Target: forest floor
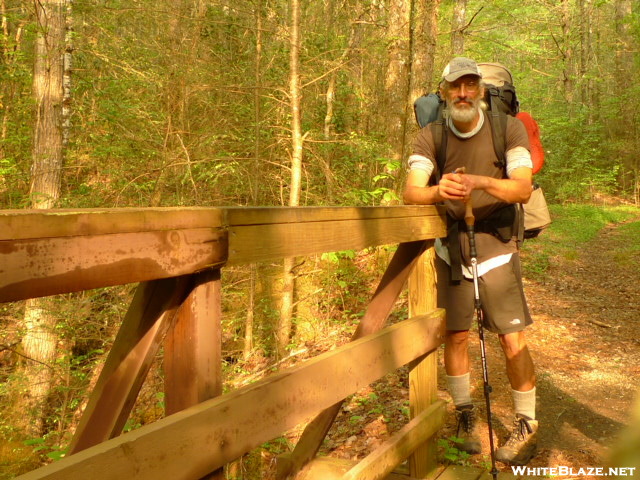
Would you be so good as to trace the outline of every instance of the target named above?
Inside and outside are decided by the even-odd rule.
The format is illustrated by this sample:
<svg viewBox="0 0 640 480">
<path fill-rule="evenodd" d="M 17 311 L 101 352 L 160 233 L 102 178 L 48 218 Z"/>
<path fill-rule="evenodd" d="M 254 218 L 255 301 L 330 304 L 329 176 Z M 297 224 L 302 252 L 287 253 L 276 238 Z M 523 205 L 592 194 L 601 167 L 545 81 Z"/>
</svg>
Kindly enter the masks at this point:
<svg viewBox="0 0 640 480">
<path fill-rule="evenodd" d="M 543 281 L 525 280 L 525 289 L 535 322 L 527 331 L 527 338 L 537 372 L 537 415 L 540 425 L 537 456 L 528 464 L 532 467 L 573 467 L 573 471 L 606 466 L 607 453 L 628 421 L 637 393 L 640 375 L 640 270 L 618 230 L 622 224 L 614 224 L 605 228 L 578 252 L 577 258 L 554 258 Z M 400 372 L 355 395 L 343 408 L 323 447 L 324 454 L 359 460 L 400 426 L 406 413 L 408 393 L 406 373 Z M 498 446 L 503 442 L 513 421 L 512 402 L 502 354 L 496 336 L 488 333 L 486 343 L 492 393 L 493 424 Z M 478 341 L 474 340 L 471 347 L 473 395 L 481 412 L 485 455 L 454 458 L 453 463 L 487 468 L 490 462 L 483 393 L 481 364 Z M 439 434 L 441 455 L 443 447 L 456 432 L 451 403 L 446 425 Z M 442 356 L 440 351 L 439 396 L 449 402 L 449 397 L 445 390 Z M 501 471 L 511 471 L 510 467 L 497 463 Z M 597 478 L 587 475 L 573 478 Z"/>
</svg>

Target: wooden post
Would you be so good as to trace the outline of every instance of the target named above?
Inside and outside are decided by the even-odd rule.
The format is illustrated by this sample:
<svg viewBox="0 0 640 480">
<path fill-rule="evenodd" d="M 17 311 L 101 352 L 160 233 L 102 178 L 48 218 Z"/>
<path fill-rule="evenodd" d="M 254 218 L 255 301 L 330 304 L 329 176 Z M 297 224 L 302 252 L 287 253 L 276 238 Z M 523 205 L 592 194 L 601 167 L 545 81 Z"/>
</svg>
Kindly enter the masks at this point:
<svg viewBox="0 0 640 480">
<path fill-rule="evenodd" d="M 179 310 L 174 327 L 168 333 L 165 341 L 164 362 L 165 384 L 165 409 L 167 416 L 222 394 L 221 320 L 222 316 L 221 301 L 221 275 L 219 269 L 212 269 L 192 275 L 195 285 Z M 213 480 L 222 479 L 223 468 L 204 478 Z"/>
<path fill-rule="evenodd" d="M 174 327 L 167 333 L 164 356 L 165 388 L 165 407 L 168 415 L 222 394 L 221 339 L 221 301 L 220 270 L 215 269 L 194 275 L 195 286 L 179 310 Z"/>
<path fill-rule="evenodd" d="M 435 266 L 435 251 L 432 240 L 430 246 L 423 254 L 417 263 L 409 279 L 409 317 L 426 314 L 437 307 L 436 277 Z M 409 377 L 410 414 L 411 418 L 415 418 L 430 407 L 437 399 L 437 351 L 434 352 L 416 361 L 412 366 Z M 437 466 L 437 455 L 435 437 L 419 447 L 409 458 L 410 473 L 412 477 L 425 478 L 434 473 Z"/>
</svg>

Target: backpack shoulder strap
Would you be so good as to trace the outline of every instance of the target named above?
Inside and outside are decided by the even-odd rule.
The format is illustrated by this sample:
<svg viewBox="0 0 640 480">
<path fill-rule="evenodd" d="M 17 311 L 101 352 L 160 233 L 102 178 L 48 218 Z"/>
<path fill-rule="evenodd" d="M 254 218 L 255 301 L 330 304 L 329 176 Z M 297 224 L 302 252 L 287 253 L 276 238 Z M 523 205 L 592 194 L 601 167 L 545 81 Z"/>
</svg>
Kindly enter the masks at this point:
<svg viewBox="0 0 640 480">
<path fill-rule="evenodd" d="M 446 162 L 447 136 L 447 130 L 446 121 L 444 118 L 444 101 L 439 105 L 438 110 L 437 119 L 430 124 L 431 131 L 435 146 L 437 168 L 438 172 L 437 174 L 436 183 L 439 182 L 441 176 Z"/>
<path fill-rule="evenodd" d="M 489 114 L 492 131 L 494 150 L 498 159 L 497 166 L 501 166 L 506 172 L 506 145 L 507 115 L 497 104 L 496 97 L 500 96 L 497 88 L 491 87 L 489 90 L 490 109 Z"/>
</svg>

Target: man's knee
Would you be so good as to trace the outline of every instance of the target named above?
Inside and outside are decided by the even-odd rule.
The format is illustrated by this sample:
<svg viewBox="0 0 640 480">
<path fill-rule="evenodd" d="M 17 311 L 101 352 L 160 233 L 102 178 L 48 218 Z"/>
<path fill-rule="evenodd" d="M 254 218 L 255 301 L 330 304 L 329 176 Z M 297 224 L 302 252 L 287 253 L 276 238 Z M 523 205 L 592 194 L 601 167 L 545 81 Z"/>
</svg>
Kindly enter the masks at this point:
<svg viewBox="0 0 640 480">
<path fill-rule="evenodd" d="M 445 338 L 445 343 L 449 346 L 456 348 L 460 348 L 468 346 L 469 334 L 469 330 L 463 330 L 459 331 L 447 330 Z"/>
<path fill-rule="evenodd" d="M 502 347 L 505 354 L 508 358 L 513 358 L 525 352 L 527 347 L 524 331 L 520 331 L 507 334 L 502 334 L 498 335 Z"/>
</svg>

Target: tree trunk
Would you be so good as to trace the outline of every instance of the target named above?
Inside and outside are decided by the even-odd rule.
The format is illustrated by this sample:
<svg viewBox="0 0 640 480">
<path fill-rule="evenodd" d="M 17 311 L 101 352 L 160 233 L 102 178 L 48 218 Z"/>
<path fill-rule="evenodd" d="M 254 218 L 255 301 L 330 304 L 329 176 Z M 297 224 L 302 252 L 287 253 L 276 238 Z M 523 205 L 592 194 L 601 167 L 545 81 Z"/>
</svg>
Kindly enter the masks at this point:
<svg viewBox="0 0 640 480">
<path fill-rule="evenodd" d="M 640 146 L 638 127 L 637 122 L 633 122 L 638 108 L 633 89 L 628 89 L 629 75 L 629 69 L 634 60 L 634 52 L 638 51 L 639 46 L 637 38 L 633 35 L 631 25 L 632 11 L 632 0 L 615 0 L 615 26 L 617 45 L 615 56 L 615 77 L 617 97 L 619 101 L 618 114 L 619 121 L 613 122 L 611 129 L 611 137 L 621 137 L 626 148 L 618 148 L 616 154 L 621 159 L 626 171 L 631 173 L 633 183 L 634 201 L 638 205 L 639 180 L 640 172 L 638 156 L 635 154 Z"/>
<path fill-rule="evenodd" d="M 291 19 L 290 34 L 290 76 L 289 80 L 290 94 L 292 148 L 291 157 L 291 180 L 289 192 L 289 206 L 298 206 L 300 201 L 302 170 L 303 144 L 303 138 L 301 128 L 301 104 L 302 98 L 299 67 L 300 45 L 300 7 L 299 0 L 290 0 Z"/>
<path fill-rule="evenodd" d="M 388 59 L 385 82 L 385 90 L 387 102 L 384 119 L 387 126 L 387 134 L 388 142 L 391 148 L 391 159 L 399 165 L 405 157 L 407 106 L 409 93 L 410 59 L 410 36 L 411 4 L 410 0 L 391 0 L 389 7 L 389 17 L 387 35 L 389 40 Z"/>
<path fill-rule="evenodd" d="M 466 21 L 466 16 L 467 0 L 456 0 L 453 11 L 451 29 L 452 31 L 451 38 L 452 56 L 464 56 L 464 29 Z"/>
<path fill-rule="evenodd" d="M 256 33 L 255 44 L 256 50 L 254 60 L 254 77 L 255 81 L 254 96 L 254 147 L 253 170 L 251 178 L 251 199 L 253 206 L 258 205 L 259 197 L 259 191 L 261 172 L 260 165 L 261 143 L 262 102 L 261 98 L 262 92 L 262 51 L 263 47 L 262 30 L 262 0 L 258 0 L 255 10 Z"/>
<path fill-rule="evenodd" d="M 592 44 L 592 27 L 591 18 L 593 11 L 592 5 L 590 0 L 579 0 L 578 5 L 578 16 L 580 24 L 580 46 L 579 71 L 580 93 L 580 101 L 585 111 L 589 112 L 588 119 L 589 124 L 593 123 L 593 117 L 592 115 L 593 109 L 589 108 L 591 96 L 592 84 L 589 74 L 591 60 Z"/>
<path fill-rule="evenodd" d="M 262 101 L 261 99 L 262 91 L 262 50 L 263 46 L 262 35 L 262 0 L 258 0 L 255 9 L 255 16 L 256 32 L 255 45 L 256 51 L 254 59 L 254 77 L 255 81 L 254 96 L 254 149 L 253 168 L 251 174 L 251 184 L 250 188 L 251 202 L 253 206 L 259 205 L 261 167 L 260 169 L 261 143 Z M 250 282 L 249 286 L 247 312 L 245 322 L 243 349 L 243 358 L 248 359 L 254 349 L 254 326 L 255 318 L 257 265 L 252 263 L 249 267 Z"/>
<path fill-rule="evenodd" d="M 574 86 L 572 69 L 573 57 L 573 49 L 570 38 L 571 26 L 571 16 L 570 11 L 571 5 L 569 0 L 561 0 L 561 20 L 562 36 L 561 53 L 563 57 L 563 88 L 565 100 L 569 106 L 573 103 L 573 92 Z"/>
<path fill-rule="evenodd" d="M 300 16 L 301 12 L 299 0 L 290 0 L 290 10 L 291 14 L 290 27 L 290 67 L 289 90 L 291 114 L 291 173 L 288 206 L 299 206 L 300 200 L 302 171 L 303 139 L 301 128 L 301 91 L 299 65 L 300 43 Z M 285 258 L 283 264 L 283 272 L 281 302 L 279 320 L 276 329 L 276 348 L 279 356 L 284 358 L 291 334 L 294 304 L 295 278 L 293 270 L 295 263 L 295 258 Z"/>
<path fill-rule="evenodd" d="M 329 140 L 332 137 L 334 128 L 333 128 L 335 93 L 337 77 L 337 70 L 334 70 L 329 76 L 325 97 L 326 111 L 324 121 L 323 136 L 325 140 Z M 334 6 L 332 0 L 325 0 L 324 7 L 324 24 L 329 26 L 334 24 Z M 325 42 L 328 50 L 330 49 L 329 40 L 328 35 Z"/>
<path fill-rule="evenodd" d="M 63 95 L 63 57 L 65 49 L 65 41 L 64 0 L 42 0 L 35 3 L 38 23 L 38 33 L 35 45 L 35 58 L 33 84 L 33 91 L 36 104 L 36 121 L 34 135 L 33 161 L 31 171 L 30 196 L 32 208 L 48 209 L 54 207 L 59 197 L 63 157 L 62 115 Z"/>
<path fill-rule="evenodd" d="M 36 108 L 30 189 L 31 207 L 37 209 L 46 209 L 55 207 L 60 194 L 63 159 L 63 108 L 69 108 L 69 98 L 65 99 L 63 82 L 64 68 L 64 58 L 66 54 L 65 39 L 67 6 L 64 0 L 42 0 L 36 3 L 37 33 L 35 45 L 33 87 Z M 53 299 L 48 298 L 27 300 L 25 309 L 24 324 L 25 332 L 22 342 L 23 353 L 28 360 L 24 368 L 24 376 L 27 386 L 25 403 L 31 418 L 36 419 L 28 426 L 29 434 L 39 436 L 43 434 L 43 417 L 47 396 L 49 392 L 58 341 L 58 337 L 55 331 L 56 319 Z"/>
<path fill-rule="evenodd" d="M 408 94 L 406 98 L 406 112 L 413 112 L 413 104 L 417 98 L 429 91 L 433 91 L 432 81 L 434 70 L 434 61 L 436 49 L 438 27 L 437 22 L 437 16 L 440 0 L 431 0 L 425 1 L 413 0 L 411 7 L 410 49 L 409 53 L 410 61 L 410 67 L 408 87 Z M 416 125 L 415 116 L 409 113 L 405 117 L 403 155 L 402 160 L 406 160 L 406 155 L 410 154 L 412 138 L 410 132 L 415 131 Z M 404 168 L 398 169 L 396 187 L 398 195 L 404 183 L 406 172 Z"/>
<path fill-rule="evenodd" d="M 23 37 L 24 25 L 19 22 L 12 30 L 10 19 L 8 15 L 5 0 L 0 0 L 0 14 L 1 22 L 0 47 L 1 63 L 8 74 L 6 78 L 11 78 L 18 62 Z M 0 87 L 0 108 L 2 111 L 2 119 L 0 125 L 0 161 L 5 158 L 4 144 L 7 139 L 7 134 L 10 114 L 16 93 L 16 87 L 15 82 L 9 81 L 4 81 Z M 3 178 L 0 178 L 0 191 L 5 187 Z"/>
<path fill-rule="evenodd" d="M 437 15 L 441 0 L 429 0 L 427 1 L 415 1 L 413 9 L 411 63 L 410 103 L 409 108 L 413 108 L 413 103 L 415 99 L 427 92 L 433 91 L 435 86 L 431 84 L 434 72 L 434 63 L 437 41 L 438 30 Z"/>
</svg>

